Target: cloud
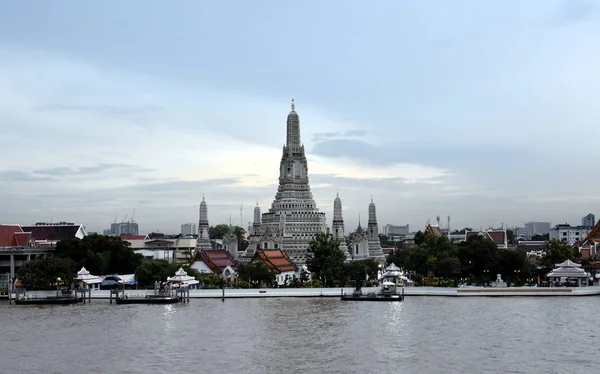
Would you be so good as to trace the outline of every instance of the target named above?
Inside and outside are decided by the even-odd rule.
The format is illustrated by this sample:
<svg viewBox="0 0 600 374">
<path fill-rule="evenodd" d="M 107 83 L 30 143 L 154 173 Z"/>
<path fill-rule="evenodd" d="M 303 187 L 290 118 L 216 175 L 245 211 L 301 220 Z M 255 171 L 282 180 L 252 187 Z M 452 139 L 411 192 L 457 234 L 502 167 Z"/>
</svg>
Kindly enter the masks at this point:
<svg viewBox="0 0 600 374">
<path fill-rule="evenodd" d="M 585 0 L 565 0 L 562 5 L 557 8 L 549 22 L 549 26 L 553 26 L 555 27 L 568 25 L 588 20 L 597 10 L 597 6 L 596 2 Z"/>
</svg>

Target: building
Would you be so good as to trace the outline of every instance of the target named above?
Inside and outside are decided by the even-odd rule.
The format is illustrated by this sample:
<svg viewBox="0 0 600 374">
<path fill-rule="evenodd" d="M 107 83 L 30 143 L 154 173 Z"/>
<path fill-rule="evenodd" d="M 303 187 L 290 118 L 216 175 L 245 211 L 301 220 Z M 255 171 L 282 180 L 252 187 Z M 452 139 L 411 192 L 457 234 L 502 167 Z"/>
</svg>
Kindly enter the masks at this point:
<svg viewBox="0 0 600 374">
<path fill-rule="evenodd" d="M 50 223 L 39 222 L 32 226 L 22 226 L 23 232 L 30 232 L 33 239 L 35 247 L 52 247 L 62 240 L 67 240 L 75 238 L 83 239 L 87 234 L 85 226 L 67 222 Z"/>
<path fill-rule="evenodd" d="M 529 238 L 535 235 L 544 235 L 549 234 L 551 226 L 550 222 L 541 222 L 533 221 L 525 223 L 524 227 L 521 227 L 516 230 L 515 234 L 519 236 Z"/>
<path fill-rule="evenodd" d="M 211 242 L 210 244 L 208 215 L 207 206 L 204 195 L 200 204 L 199 211 L 199 219 L 197 241 L 197 248 L 199 251 L 204 250 L 208 250 L 212 249 Z"/>
<path fill-rule="evenodd" d="M 465 232 L 465 241 L 468 241 L 471 237 L 476 236 L 481 236 L 487 238 L 491 240 L 496 244 L 498 249 L 508 249 L 508 238 L 507 233 L 505 229 L 491 229 L 486 230 L 476 231 L 469 231 Z"/>
<path fill-rule="evenodd" d="M 410 232 L 409 225 L 399 226 L 388 224 L 386 225 L 385 225 L 383 230 L 383 234 L 389 237 L 390 240 L 395 241 L 401 240 L 405 238 L 409 233 Z"/>
<path fill-rule="evenodd" d="M 201 250 L 197 252 L 189 267 L 195 269 L 202 273 L 210 274 L 212 273 L 216 274 L 227 280 L 233 280 L 237 275 L 238 262 L 233 257 L 227 250 L 217 249 L 215 250 L 212 249 L 208 250 Z"/>
<path fill-rule="evenodd" d="M 352 238 L 350 249 L 351 249 L 351 256 L 353 261 L 368 259 L 369 257 L 369 238 L 367 234 L 362 227 L 359 219 L 358 226 Z"/>
<path fill-rule="evenodd" d="M 369 245 L 369 257 L 374 259 L 378 261 L 383 264 L 385 261 L 385 256 L 384 256 L 380 241 L 376 213 L 376 207 L 374 203 L 372 196 L 371 201 L 368 208 L 369 216 L 367 230 L 368 241 Z"/>
<path fill-rule="evenodd" d="M 152 237 L 141 235 L 122 235 L 121 239 L 130 243 L 130 246 L 135 252 L 143 255 L 145 259 L 152 259 L 156 260 L 161 259 L 169 261 L 170 263 L 177 262 L 177 263 L 188 262 L 194 257 L 197 244 L 196 238 L 190 237 L 183 237 L 179 235 L 163 235 L 159 237 Z"/>
<path fill-rule="evenodd" d="M 582 218 L 582 226 L 584 227 L 593 228 L 596 224 L 595 215 L 591 213 L 589 213 L 589 214 Z"/>
<path fill-rule="evenodd" d="M 598 249 L 600 249 L 600 220 L 587 234 L 585 238 L 578 246 L 581 254 L 583 258 L 595 258 L 598 254 Z"/>
<path fill-rule="evenodd" d="M 566 224 L 559 224 L 552 228 L 549 233 L 549 239 L 567 243 L 571 245 L 575 245 L 576 243 L 584 240 L 588 234 L 592 229 L 588 227 L 582 226 L 573 226 Z"/>
<path fill-rule="evenodd" d="M 295 264 L 305 264 L 308 245 L 315 236 L 327 232 L 325 213 L 319 211 L 313 198 L 309 183 L 307 159 L 304 146 L 301 141 L 299 116 L 295 110 L 295 105 L 293 99 L 287 119 L 286 143 L 282 149 L 279 172 L 279 184 L 277 192 L 269 210 L 262 214 L 259 232 L 255 237 L 253 250 L 260 249 L 282 249 Z M 261 236 L 261 241 L 255 240 Z"/>
<path fill-rule="evenodd" d="M 198 231 L 198 227 L 197 224 L 193 223 L 186 223 L 181 225 L 181 235 L 184 236 L 190 236 L 197 235 Z"/>
<path fill-rule="evenodd" d="M 0 224 L 0 275 L 8 274 L 7 280 L 14 279 L 20 267 L 26 262 L 32 259 L 45 256 L 52 252 L 54 248 L 49 246 L 41 247 L 36 247 L 32 233 L 25 230 L 19 224 Z"/>
<path fill-rule="evenodd" d="M 345 253 L 347 261 L 351 259 L 351 255 L 349 252 L 344 231 L 345 230 L 342 212 L 342 203 L 338 193 L 336 193 L 336 197 L 334 200 L 334 215 L 332 225 L 332 230 L 331 232 L 332 236 L 340 242 L 339 248 Z"/>
<path fill-rule="evenodd" d="M 110 228 L 103 231 L 104 235 L 112 236 L 131 235 L 139 235 L 139 227 L 137 223 L 133 221 L 125 221 L 118 223 L 116 222 L 112 223 Z"/>
<path fill-rule="evenodd" d="M 262 262 L 275 274 L 278 285 L 282 286 L 287 284 L 292 281 L 294 277 L 300 277 L 299 269 L 282 250 L 257 250 L 254 255 L 252 261 L 258 261 Z"/>
</svg>

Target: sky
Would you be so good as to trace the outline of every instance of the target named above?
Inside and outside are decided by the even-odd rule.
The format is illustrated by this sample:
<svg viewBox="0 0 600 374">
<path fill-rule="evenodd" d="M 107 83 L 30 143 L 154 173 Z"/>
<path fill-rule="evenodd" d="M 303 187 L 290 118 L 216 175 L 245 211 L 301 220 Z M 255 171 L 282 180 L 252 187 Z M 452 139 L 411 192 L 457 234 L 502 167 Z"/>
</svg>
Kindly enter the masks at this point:
<svg viewBox="0 0 600 374">
<path fill-rule="evenodd" d="M 407 1 L 274 1 L 116 1 L 88 2 L 66 1 L 5 2 L 0 5 L 0 223 L 29 224 L 40 221 L 66 221 L 84 224 L 89 231 L 100 231 L 134 214 L 143 234 L 154 230 L 177 234 L 182 223 L 198 221 L 198 205 L 205 194 L 210 224 L 230 223 L 247 226 L 257 201 L 264 213 L 274 198 L 291 97 L 295 99 L 314 198 L 331 223 L 334 197 L 339 190 L 347 232 L 355 230 L 360 214 L 365 221 L 371 196 L 376 204 L 380 230 L 386 224 L 411 225 L 411 230 L 420 230 L 439 215 L 444 226 L 449 215 L 451 228 L 519 226 L 528 221 L 580 224 L 584 214 L 600 212 L 600 173 L 596 173 L 600 118 L 600 4 L 592 0 Z"/>
</svg>

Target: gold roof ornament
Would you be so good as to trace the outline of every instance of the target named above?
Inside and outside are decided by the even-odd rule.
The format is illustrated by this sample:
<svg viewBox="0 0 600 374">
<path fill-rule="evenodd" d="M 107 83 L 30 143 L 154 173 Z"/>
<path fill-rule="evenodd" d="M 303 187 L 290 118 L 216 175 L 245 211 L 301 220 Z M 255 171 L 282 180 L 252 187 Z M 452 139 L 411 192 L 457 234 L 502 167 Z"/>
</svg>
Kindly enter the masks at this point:
<svg viewBox="0 0 600 374">
<path fill-rule="evenodd" d="M 294 111 L 295 111 L 295 105 L 294 98 L 292 98 L 291 103 L 291 110 Z"/>
</svg>

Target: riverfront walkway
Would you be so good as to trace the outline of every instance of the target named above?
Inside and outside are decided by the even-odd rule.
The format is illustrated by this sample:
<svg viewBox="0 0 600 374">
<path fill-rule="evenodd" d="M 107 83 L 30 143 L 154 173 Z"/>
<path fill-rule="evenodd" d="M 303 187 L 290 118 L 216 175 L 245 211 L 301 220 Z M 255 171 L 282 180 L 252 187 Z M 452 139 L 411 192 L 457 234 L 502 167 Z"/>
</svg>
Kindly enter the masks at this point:
<svg viewBox="0 0 600 374">
<path fill-rule="evenodd" d="M 595 296 L 600 295 L 600 286 L 591 287 L 559 288 L 516 287 L 504 288 L 479 287 L 467 288 L 419 287 L 404 287 L 405 296 L 470 297 L 512 297 L 519 296 L 523 297 L 530 296 L 540 297 L 557 296 Z M 353 293 L 353 288 L 310 288 L 248 289 L 226 289 L 224 293 L 225 298 L 254 298 L 277 297 L 340 297 L 342 293 L 349 294 Z M 189 291 L 189 298 L 212 298 L 219 299 L 223 297 L 223 289 L 200 289 Z M 109 290 L 96 290 L 91 292 L 91 299 L 109 299 L 110 295 Z M 154 290 L 126 290 L 125 294 L 129 296 L 142 296 L 154 294 Z M 31 291 L 27 294 L 40 296 L 49 295 L 55 295 L 56 291 Z M 363 293 L 376 292 L 379 288 L 362 288 Z"/>
</svg>

